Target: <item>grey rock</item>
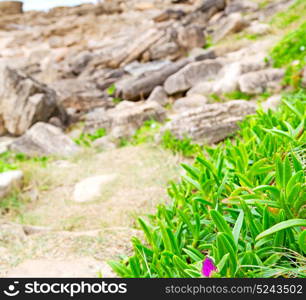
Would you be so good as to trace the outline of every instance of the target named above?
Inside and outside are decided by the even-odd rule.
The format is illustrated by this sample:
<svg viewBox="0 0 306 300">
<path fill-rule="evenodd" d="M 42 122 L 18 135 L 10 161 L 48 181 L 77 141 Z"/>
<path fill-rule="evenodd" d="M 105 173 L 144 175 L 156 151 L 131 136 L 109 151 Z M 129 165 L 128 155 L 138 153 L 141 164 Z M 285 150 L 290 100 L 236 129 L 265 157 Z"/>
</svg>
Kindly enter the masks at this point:
<svg viewBox="0 0 306 300">
<path fill-rule="evenodd" d="M 187 58 L 183 60 L 175 63 L 172 63 L 164 67 L 160 70 L 153 72 L 146 76 L 141 78 L 133 78 L 125 83 L 122 87 L 118 88 L 118 96 L 124 99 L 129 100 L 137 100 L 140 98 L 144 98 L 148 96 L 156 86 L 162 85 L 167 78 L 182 68 L 190 62 Z"/>
<path fill-rule="evenodd" d="M 58 116 L 65 125 L 67 118 L 66 114 L 63 108 L 57 103 L 57 99 L 55 91 L 42 84 L 30 77 L 7 67 L 3 67 L 0 71 L 0 120 L 2 120 L 4 129 L 12 135 L 19 136 L 25 133 L 27 129 L 37 122 L 41 121 L 45 122 L 54 116 Z"/>
<path fill-rule="evenodd" d="M 201 107 L 207 104 L 207 98 L 201 95 L 190 95 L 176 100 L 173 105 L 172 107 L 175 112 L 181 112 L 186 111 L 189 109 Z"/>
<path fill-rule="evenodd" d="M 151 93 L 147 101 L 152 101 L 157 103 L 161 105 L 162 106 L 166 105 L 168 103 L 168 99 L 167 94 L 162 86 L 158 86 L 154 88 L 154 89 Z"/>
<path fill-rule="evenodd" d="M 259 94 L 265 92 L 266 90 L 271 91 L 278 92 L 281 88 L 281 83 L 283 79 L 285 72 L 283 69 L 275 69 L 271 68 L 271 69 L 262 70 L 254 72 L 247 73 L 240 76 L 239 81 L 239 86 L 241 91 L 246 93 L 253 94 Z"/>
<path fill-rule="evenodd" d="M 21 153 L 31 156 L 41 156 L 48 155 L 67 156 L 75 154 L 79 151 L 78 146 L 66 135 L 65 135 L 61 129 L 50 124 L 39 122 L 33 126 L 22 136 L 17 139 L 9 146 L 10 150 Z"/>
<path fill-rule="evenodd" d="M 198 47 L 204 47 L 205 45 L 205 38 L 203 30 L 200 26 L 194 25 L 192 24 L 187 26 L 183 26 L 178 29 L 178 44 L 182 47 L 188 50 Z"/>
<path fill-rule="evenodd" d="M 238 128 L 237 123 L 243 120 L 246 115 L 255 113 L 256 109 L 256 104 L 241 100 L 236 100 L 225 103 L 207 104 L 202 107 L 194 109 L 191 109 L 178 115 L 163 128 L 163 131 L 170 130 L 173 134 L 179 138 L 189 137 L 196 141 L 210 144 L 219 142 L 235 132 Z"/>
<path fill-rule="evenodd" d="M 248 24 L 241 14 L 239 13 L 234 13 L 225 18 L 222 22 L 220 22 L 214 32 L 213 37 L 214 42 L 217 42 L 224 38 L 230 34 L 238 32 L 244 29 Z"/>
<path fill-rule="evenodd" d="M 171 76 L 165 81 L 164 86 L 166 92 L 170 95 L 187 90 L 194 86 L 201 81 L 215 79 L 221 69 L 223 65 L 219 61 L 215 60 L 206 60 L 199 62 L 194 62 L 189 64 L 179 71 Z"/>
<path fill-rule="evenodd" d="M 260 104 L 265 112 L 267 112 L 269 109 L 274 111 L 278 109 L 281 103 L 282 96 L 280 95 L 274 95 L 270 97 L 267 100 Z"/>
</svg>

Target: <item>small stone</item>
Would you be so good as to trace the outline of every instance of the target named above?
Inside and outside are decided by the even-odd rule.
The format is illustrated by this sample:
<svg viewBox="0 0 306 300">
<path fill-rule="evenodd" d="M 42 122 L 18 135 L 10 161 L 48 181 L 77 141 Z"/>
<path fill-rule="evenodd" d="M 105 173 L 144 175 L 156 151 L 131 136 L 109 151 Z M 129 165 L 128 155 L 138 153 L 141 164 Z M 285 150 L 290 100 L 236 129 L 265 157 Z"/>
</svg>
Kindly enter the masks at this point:
<svg viewBox="0 0 306 300">
<path fill-rule="evenodd" d="M 0 198 L 2 198 L 9 194 L 14 188 L 18 188 L 21 186 L 23 178 L 23 172 L 19 170 L 12 170 L 14 171 L 9 171 L 1 173 L 0 174 Z"/>
<path fill-rule="evenodd" d="M 102 175 L 90 177 L 76 184 L 73 194 L 73 198 L 75 202 L 80 202 L 80 203 L 93 201 L 98 199 L 98 197 L 102 195 L 103 189 L 104 189 L 116 179 L 117 175 L 113 174 L 109 175 Z"/>
</svg>

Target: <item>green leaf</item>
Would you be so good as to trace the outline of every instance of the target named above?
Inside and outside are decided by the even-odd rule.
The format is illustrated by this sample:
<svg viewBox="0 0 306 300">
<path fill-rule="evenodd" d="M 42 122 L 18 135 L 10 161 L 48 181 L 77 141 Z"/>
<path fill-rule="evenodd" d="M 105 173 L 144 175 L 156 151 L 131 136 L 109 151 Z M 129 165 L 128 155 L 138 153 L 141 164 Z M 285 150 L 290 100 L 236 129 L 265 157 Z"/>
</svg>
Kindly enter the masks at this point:
<svg viewBox="0 0 306 300">
<path fill-rule="evenodd" d="M 256 240 L 259 240 L 265 237 L 280 231 L 291 227 L 301 227 L 305 226 L 306 228 L 306 220 L 302 219 L 293 219 L 285 221 L 284 221 L 277 224 L 268 229 L 261 233 L 256 237 Z"/>
<path fill-rule="evenodd" d="M 244 214 L 243 210 L 241 210 L 237 219 L 234 227 L 233 230 L 232 234 L 233 234 L 235 244 L 238 245 L 238 241 L 241 230 L 243 223 L 244 218 Z"/>
</svg>

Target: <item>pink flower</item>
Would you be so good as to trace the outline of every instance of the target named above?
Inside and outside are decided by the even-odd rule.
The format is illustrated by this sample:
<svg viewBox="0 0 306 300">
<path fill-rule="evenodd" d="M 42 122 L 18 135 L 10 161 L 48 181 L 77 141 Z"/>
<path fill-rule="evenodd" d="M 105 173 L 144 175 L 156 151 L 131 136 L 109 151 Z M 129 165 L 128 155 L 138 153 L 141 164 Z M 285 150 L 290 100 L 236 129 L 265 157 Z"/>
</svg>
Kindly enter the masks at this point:
<svg viewBox="0 0 306 300">
<path fill-rule="evenodd" d="M 203 262 L 202 269 L 202 274 L 206 277 L 211 277 L 212 273 L 217 270 L 216 266 L 214 265 L 213 260 L 208 257 L 207 256 Z"/>
<path fill-rule="evenodd" d="M 301 230 L 306 230 L 306 227 L 304 225 L 303 227 L 302 225 Z"/>
</svg>

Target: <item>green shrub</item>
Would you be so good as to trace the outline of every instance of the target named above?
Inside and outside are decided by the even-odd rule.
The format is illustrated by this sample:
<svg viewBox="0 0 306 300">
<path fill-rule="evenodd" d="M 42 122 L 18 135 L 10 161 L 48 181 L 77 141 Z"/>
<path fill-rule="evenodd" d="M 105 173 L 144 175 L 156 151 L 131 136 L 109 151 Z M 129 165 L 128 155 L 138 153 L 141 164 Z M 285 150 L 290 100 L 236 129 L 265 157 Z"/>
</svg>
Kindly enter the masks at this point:
<svg viewBox="0 0 306 300">
<path fill-rule="evenodd" d="M 145 143 L 154 142 L 155 136 L 159 131 L 161 127 L 161 124 L 153 120 L 147 120 L 149 121 L 145 121 L 143 125 L 138 129 L 134 135 L 131 140 L 131 142 L 133 145 L 137 145 Z"/>
<path fill-rule="evenodd" d="M 193 143 L 191 139 L 186 137 L 183 139 L 176 138 L 170 131 L 166 131 L 163 135 L 162 137 L 161 144 L 165 149 L 169 149 L 170 150 L 175 154 L 180 154 L 184 156 L 185 157 L 195 157 L 201 150 L 201 146 L 198 145 Z"/>
<path fill-rule="evenodd" d="M 282 107 L 277 111 L 260 112 L 241 123 L 241 129 L 235 139 L 229 139 L 215 148 L 205 147 L 203 154 L 199 152 L 194 165 L 182 165 L 186 172 L 180 183 L 170 185 L 169 194 L 172 199 L 172 204 L 158 206 L 156 214 L 149 216 L 149 221 L 139 218 L 139 224 L 145 236 L 145 244 L 137 238 L 132 239 L 134 250 L 133 256 L 124 258 L 121 262 L 109 262 L 118 275 L 124 277 L 201 277 L 201 268 L 204 258 L 210 256 L 218 269 L 213 277 L 305 277 L 305 232 L 302 227 L 306 225 L 305 214 L 306 208 L 306 187 L 305 183 L 306 163 L 306 136 L 305 131 L 306 95 L 303 91 L 284 96 Z M 173 137 L 169 135 L 166 139 L 172 147 L 176 147 Z"/>
</svg>

